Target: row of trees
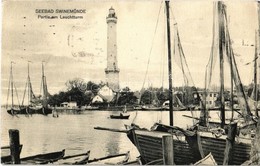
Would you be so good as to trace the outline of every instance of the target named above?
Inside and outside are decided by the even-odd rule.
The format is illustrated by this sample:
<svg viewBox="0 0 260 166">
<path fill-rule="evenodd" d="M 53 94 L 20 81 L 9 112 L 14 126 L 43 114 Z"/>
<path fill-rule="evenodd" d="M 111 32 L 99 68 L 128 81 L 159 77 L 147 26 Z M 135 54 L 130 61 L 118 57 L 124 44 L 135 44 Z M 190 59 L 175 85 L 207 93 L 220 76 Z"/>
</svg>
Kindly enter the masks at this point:
<svg viewBox="0 0 260 166">
<path fill-rule="evenodd" d="M 58 93 L 50 96 L 49 99 L 48 103 L 51 105 L 61 105 L 61 103 L 66 102 L 72 101 L 76 101 L 79 106 L 83 106 L 84 105 L 89 104 L 93 96 L 97 94 L 99 87 L 102 86 L 103 83 L 97 84 L 91 81 L 85 82 L 84 80 L 77 78 L 76 79 L 70 80 L 66 82 L 66 91 L 61 91 Z"/>
<path fill-rule="evenodd" d="M 54 105 L 60 106 L 62 102 L 76 101 L 78 106 L 82 106 L 90 104 L 94 96 L 97 95 L 100 88 L 106 84 L 103 82 L 99 82 L 101 83 L 97 84 L 91 81 L 86 82 L 83 80 L 79 78 L 75 78 L 75 79 L 70 80 L 65 83 L 66 87 L 66 90 L 50 96 L 49 99 L 48 103 L 51 105 L 56 106 Z M 121 92 L 117 95 L 115 100 L 108 104 L 114 105 L 115 104 L 119 105 L 132 104 L 133 104 L 137 103 L 137 99 L 138 99 L 131 90 L 127 87 L 123 88 Z"/>
<path fill-rule="evenodd" d="M 79 106 L 82 106 L 90 104 L 94 96 L 97 95 L 100 88 L 106 84 L 103 82 L 98 83 L 98 84 L 91 81 L 87 82 L 79 78 L 75 78 L 66 82 L 66 90 L 50 96 L 48 103 L 51 105 L 61 105 L 62 102 L 76 101 Z M 157 103 L 155 104 L 161 105 L 167 100 L 169 99 L 169 90 L 165 88 L 155 88 L 151 87 L 147 89 L 142 89 L 137 96 L 131 91 L 129 87 L 126 87 L 121 90 L 121 92 L 117 94 L 114 100 L 108 104 L 113 105 L 119 105 L 132 104 L 130 105 L 139 104 L 152 104 Z M 184 105 L 199 105 L 200 101 L 200 98 L 194 98 L 194 94 L 204 89 L 198 89 L 194 87 L 185 86 L 187 87 L 174 87 L 173 90 L 175 97 L 177 96 Z M 249 85 L 244 87 L 245 91 L 249 97 L 252 92 L 253 86 Z M 230 101 L 230 92 L 225 91 L 224 97 L 226 101 Z M 216 104 L 217 106 L 220 102 L 220 99 L 221 98 L 217 97 Z M 258 99 L 260 98 L 259 94 Z"/>
<path fill-rule="evenodd" d="M 151 87 L 143 91 L 141 98 L 141 103 L 144 104 L 151 104 L 155 102 L 156 100 L 158 105 L 162 105 L 165 101 L 169 100 L 169 90 L 165 88 L 151 88 Z M 199 91 L 194 86 L 192 87 L 187 86 L 183 87 L 173 87 L 174 97 L 179 99 L 183 104 L 184 105 L 198 105 L 199 103 L 199 98 L 194 98 L 194 93 L 196 93 Z"/>
<path fill-rule="evenodd" d="M 75 78 L 66 82 L 66 90 L 50 96 L 48 103 L 51 105 L 61 105 L 62 102 L 76 101 L 79 106 L 87 105 L 91 103 L 93 97 L 98 94 L 98 90 L 106 84 L 102 82 L 97 84 L 91 81 L 87 82 L 79 78 Z M 131 91 L 129 87 L 126 87 L 121 90 L 121 92 L 117 94 L 114 100 L 108 104 L 112 105 L 139 104 L 139 98 L 141 104 L 152 104 L 155 100 L 159 106 L 169 99 L 169 90 L 165 88 L 155 88 L 151 87 L 147 89 L 143 89 L 138 93 L 142 96 L 136 96 L 134 92 Z M 186 105 L 195 104 L 195 105 L 199 104 L 199 99 L 194 99 L 194 94 L 198 90 L 194 87 L 190 87 L 175 87 L 173 90 L 176 94 L 183 104 Z"/>
</svg>

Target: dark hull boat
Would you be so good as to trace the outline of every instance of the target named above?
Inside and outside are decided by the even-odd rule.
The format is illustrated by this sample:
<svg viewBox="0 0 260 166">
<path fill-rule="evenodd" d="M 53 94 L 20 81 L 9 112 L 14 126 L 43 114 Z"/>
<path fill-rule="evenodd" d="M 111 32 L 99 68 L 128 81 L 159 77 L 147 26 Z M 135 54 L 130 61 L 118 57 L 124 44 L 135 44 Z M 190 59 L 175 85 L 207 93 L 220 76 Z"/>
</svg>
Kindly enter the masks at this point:
<svg viewBox="0 0 260 166">
<path fill-rule="evenodd" d="M 201 138 L 201 143 L 204 154 L 211 153 L 214 157 L 218 165 L 219 164 L 236 165 L 240 165 L 249 159 L 250 155 L 251 145 L 251 129 L 249 131 L 248 125 L 254 121 L 246 99 L 245 91 L 244 91 L 240 77 L 237 67 L 232 47 L 232 43 L 230 38 L 230 34 L 228 28 L 228 22 L 227 18 L 226 7 L 223 2 L 219 1 L 214 3 L 214 11 L 215 15 L 214 20 L 215 26 L 213 26 L 214 32 L 216 31 L 218 35 L 217 39 L 213 38 L 212 53 L 208 65 L 207 74 L 205 80 L 208 80 L 207 85 L 205 88 L 205 97 L 208 89 L 210 89 L 213 66 L 211 65 L 215 58 L 219 58 L 220 68 L 220 93 L 221 98 L 220 103 L 220 118 L 221 120 L 220 127 L 211 128 L 209 123 L 206 106 L 206 97 L 204 100 L 204 107 L 201 112 L 201 119 L 203 120 L 198 123 L 204 127 L 198 127 L 197 130 Z M 242 136 L 242 129 L 240 125 L 238 125 L 239 132 L 232 133 L 232 136 L 237 138 L 231 143 L 233 144 L 232 159 L 228 158 L 224 161 L 226 151 L 225 150 L 227 144 L 227 140 L 230 141 L 225 131 L 227 125 L 225 112 L 224 87 L 224 60 L 226 60 L 230 66 L 231 86 L 231 90 L 230 92 L 232 117 L 229 123 L 237 123 L 238 124 L 244 121 L 247 125 L 246 129 L 248 130 L 250 137 L 246 137 L 246 138 Z M 233 107 L 233 83 L 237 91 L 238 101 L 241 109 L 239 113 L 242 118 L 235 122 L 233 115 L 235 110 Z M 215 45 L 218 45 L 218 53 L 214 55 L 215 49 Z M 218 125 L 217 123 L 214 124 Z"/>
<path fill-rule="evenodd" d="M 10 108 L 12 109 L 8 109 L 7 112 L 7 113 L 11 115 L 22 114 L 28 114 L 26 110 L 26 108 L 18 109 Z"/>
<path fill-rule="evenodd" d="M 21 159 L 21 164 L 45 164 L 52 163 L 59 160 L 64 157 L 65 153 L 65 150 L 60 151 L 56 152 L 55 152 L 43 154 L 41 154 L 33 156 L 26 157 Z"/>
<path fill-rule="evenodd" d="M 110 115 L 110 118 L 113 119 L 129 119 L 130 115 L 125 115 L 121 114 L 119 115 Z"/>
<path fill-rule="evenodd" d="M 73 155 L 69 156 L 62 157 L 61 159 L 56 162 L 54 162 L 54 165 L 62 165 L 60 164 L 65 165 L 84 165 L 88 163 L 90 154 L 90 151 L 85 152 L 87 153 Z"/>
<path fill-rule="evenodd" d="M 65 153 L 65 150 L 60 151 L 56 152 L 55 152 L 43 154 L 40 154 L 36 155 L 23 158 L 20 159 L 21 163 L 21 164 L 25 165 L 30 164 L 28 165 L 45 164 L 52 163 L 61 159 L 62 159 Z M 11 164 L 11 160 L 7 161 L 7 159 L 5 162 L 1 161 L 2 163 L 7 164 Z"/>
<path fill-rule="evenodd" d="M 98 158 L 94 158 L 94 159 L 88 161 L 88 164 L 93 165 L 105 165 L 103 164 L 108 165 L 125 165 L 128 161 L 130 157 L 130 151 L 129 151 L 126 153 L 118 154 L 105 156 L 105 157 Z"/>
<path fill-rule="evenodd" d="M 13 77 L 13 69 L 12 64 L 14 63 L 12 60 L 11 64 L 10 75 L 9 79 L 9 83 L 7 97 L 7 103 L 6 107 L 7 111 L 10 115 L 14 115 L 19 113 L 20 112 L 25 112 L 26 110 L 22 107 L 20 105 L 18 97 L 17 89 L 16 89 Z M 14 94 L 15 92 L 17 97 L 18 103 L 18 105 L 16 106 L 14 106 Z M 8 109 L 8 103 L 9 95 L 11 92 L 11 108 Z"/>
<path fill-rule="evenodd" d="M 7 110 L 8 114 L 13 115 L 21 114 L 24 115 L 39 114 L 45 115 L 52 114 L 52 109 L 48 108 L 41 108 L 25 107 L 27 108 L 15 109 L 11 109 Z"/>
<path fill-rule="evenodd" d="M 163 105 L 169 108 L 169 118 L 170 126 L 163 125 L 158 123 L 154 126 L 152 131 L 144 130 L 138 127 L 139 126 L 132 125 L 130 129 L 127 133 L 128 137 L 138 150 L 141 158 L 142 164 L 163 164 L 163 156 L 162 137 L 166 135 L 172 135 L 173 139 L 173 149 L 174 155 L 173 159 L 174 164 L 182 165 L 186 165 L 193 164 L 202 159 L 201 153 L 197 139 L 198 135 L 194 132 L 188 131 L 184 129 L 177 127 L 173 126 L 173 113 L 174 107 L 173 95 L 172 80 L 171 47 L 172 47 L 170 31 L 170 22 L 169 1 L 165 1 L 166 8 L 167 26 L 167 34 L 168 56 L 168 64 L 169 86 L 169 100 L 168 105 Z M 177 47 L 180 47 L 175 50 L 181 50 L 178 58 L 180 58 L 184 62 L 186 61 L 181 47 L 180 40 L 178 34 L 177 28 L 177 24 L 175 22 L 175 32 L 177 38 L 174 39 L 175 42 Z M 184 68 L 188 69 L 187 63 L 183 63 L 179 65 L 184 65 Z M 159 108 L 162 110 L 163 107 Z"/>
<path fill-rule="evenodd" d="M 147 164 L 155 161 L 159 161 L 155 163 L 158 164 L 163 164 L 163 160 L 161 160 L 163 157 L 162 141 L 162 137 L 165 135 L 169 135 L 171 133 L 159 131 L 155 131 L 139 130 L 133 129 L 128 132 L 127 136 L 136 147 L 140 153 L 141 157 L 142 164 Z M 172 134 L 173 138 L 174 163 L 178 165 L 182 165 L 193 164 L 202 158 L 201 157 L 199 150 L 198 152 L 198 148 L 194 148 L 194 146 L 197 146 L 196 141 L 197 137 L 196 134 L 192 135 L 186 133 L 180 132 L 176 132 Z"/>
<path fill-rule="evenodd" d="M 201 143 L 204 154 L 208 154 L 211 153 L 216 161 L 218 165 L 222 165 L 224 160 L 224 155 L 226 144 L 227 136 L 225 135 L 219 137 L 215 136 L 210 132 L 200 132 L 199 134 L 201 139 Z M 251 146 L 251 139 L 245 138 L 239 138 L 239 142 L 237 141 L 235 141 L 234 146 L 233 156 L 233 160 L 231 161 L 230 165 L 240 165 L 246 161 L 249 160 L 250 156 Z"/>
<path fill-rule="evenodd" d="M 45 108 L 43 107 L 41 108 L 34 108 L 32 109 L 35 114 L 40 114 L 45 115 L 52 114 L 52 109 L 48 108 L 49 107 Z"/>
</svg>

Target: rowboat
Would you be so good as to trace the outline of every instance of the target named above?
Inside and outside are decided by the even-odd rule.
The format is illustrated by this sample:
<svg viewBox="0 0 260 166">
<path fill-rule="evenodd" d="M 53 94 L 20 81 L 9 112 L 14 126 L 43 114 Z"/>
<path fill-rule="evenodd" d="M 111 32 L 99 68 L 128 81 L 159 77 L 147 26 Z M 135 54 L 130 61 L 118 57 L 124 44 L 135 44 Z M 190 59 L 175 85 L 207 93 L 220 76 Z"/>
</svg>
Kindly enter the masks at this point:
<svg viewBox="0 0 260 166">
<path fill-rule="evenodd" d="M 110 118 L 113 119 L 129 119 L 130 115 L 128 114 L 124 114 L 120 113 L 119 115 L 110 115 Z"/>
<path fill-rule="evenodd" d="M 130 151 L 129 151 L 126 153 L 111 155 L 105 156 L 107 157 L 95 158 L 93 159 L 88 161 L 88 164 L 96 164 L 94 165 L 98 164 L 99 165 L 104 164 L 108 165 L 106 164 L 113 165 L 122 165 L 128 162 L 130 155 Z"/>
<path fill-rule="evenodd" d="M 30 164 L 28 165 L 37 164 L 47 164 L 52 163 L 59 160 L 59 159 L 63 158 L 63 157 L 65 153 L 65 149 L 64 149 L 61 151 L 53 152 L 44 154 L 40 154 L 36 155 L 23 158 L 19 159 L 21 160 L 21 164 Z"/>
<path fill-rule="evenodd" d="M 88 163 L 90 154 L 90 151 L 85 152 L 87 153 L 78 154 L 69 156 L 66 156 L 62 158 L 53 164 L 57 165 L 62 165 L 60 164 L 65 165 L 84 165 Z M 67 161 L 64 161 L 65 160 Z"/>
</svg>

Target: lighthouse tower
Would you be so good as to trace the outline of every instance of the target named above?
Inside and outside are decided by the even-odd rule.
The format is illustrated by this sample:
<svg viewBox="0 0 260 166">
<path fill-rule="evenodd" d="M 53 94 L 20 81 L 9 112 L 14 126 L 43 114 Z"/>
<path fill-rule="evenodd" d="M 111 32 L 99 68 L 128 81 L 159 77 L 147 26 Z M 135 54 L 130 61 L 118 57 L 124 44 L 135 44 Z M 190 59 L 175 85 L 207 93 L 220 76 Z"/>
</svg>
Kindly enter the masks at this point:
<svg viewBox="0 0 260 166">
<path fill-rule="evenodd" d="M 109 87 L 116 92 L 119 91 L 119 71 L 117 59 L 117 38 L 116 34 L 117 32 L 116 28 L 117 18 L 115 12 L 115 11 L 112 7 L 109 9 L 109 13 L 107 17 L 106 16 L 107 26 L 107 67 L 105 70 L 106 77 L 106 81 Z"/>
</svg>

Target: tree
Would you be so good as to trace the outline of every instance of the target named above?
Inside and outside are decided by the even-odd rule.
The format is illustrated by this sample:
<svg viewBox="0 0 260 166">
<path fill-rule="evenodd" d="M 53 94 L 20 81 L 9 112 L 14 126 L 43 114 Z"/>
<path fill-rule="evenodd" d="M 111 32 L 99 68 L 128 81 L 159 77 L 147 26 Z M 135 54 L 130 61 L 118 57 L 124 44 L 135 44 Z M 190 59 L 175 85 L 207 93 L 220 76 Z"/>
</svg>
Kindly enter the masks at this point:
<svg viewBox="0 0 260 166">
<path fill-rule="evenodd" d="M 150 90 L 145 90 L 141 96 L 141 103 L 144 104 L 151 104 L 152 102 L 152 94 Z"/>
<path fill-rule="evenodd" d="M 117 103 L 119 105 L 134 104 L 137 102 L 137 97 L 133 94 L 135 93 L 131 91 L 129 87 L 124 87 L 126 88 L 123 88 L 119 95 L 119 97 Z"/>
<path fill-rule="evenodd" d="M 61 105 L 61 103 L 66 102 L 72 101 L 76 101 L 78 106 L 83 106 L 90 103 L 93 96 L 94 95 L 96 94 L 100 86 L 90 81 L 86 83 L 85 81 L 79 78 L 75 78 L 66 82 L 65 84 L 67 87 L 67 91 L 63 92 L 60 92 L 51 96 L 50 97 L 48 101 L 49 104 L 52 105 Z"/>
</svg>

